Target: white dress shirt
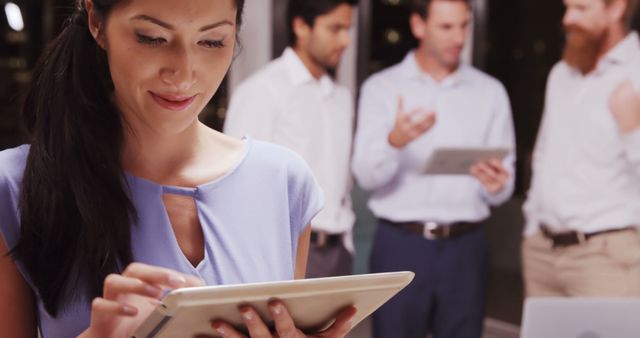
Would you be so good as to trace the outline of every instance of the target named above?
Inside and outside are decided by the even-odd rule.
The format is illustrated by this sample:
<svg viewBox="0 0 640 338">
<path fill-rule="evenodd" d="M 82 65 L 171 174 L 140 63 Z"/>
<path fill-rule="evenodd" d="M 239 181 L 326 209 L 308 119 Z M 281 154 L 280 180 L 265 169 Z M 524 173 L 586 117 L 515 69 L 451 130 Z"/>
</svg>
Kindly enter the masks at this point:
<svg viewBox="0 0 640 338">
<path fill-rule="evenodd" d="M 439 83 L 419 68 L 414 53 L 410 52 L 402 62 L 370 77 L 362 87 L 352 168 L 357 180 L 364 189 L 374 191 L 368 205 L 376 216 L 394 221 L 432 221 L 446 224 L 461 221 L 481 221 L 490 215 L 490 206 L 501 204 L 511 196 L 514 186 L 515 140 L 510 106 L 506 90 L 497 80 L 467 65 L 463 65 L 454 73 Z M 444 147 L 504 147 L 512 150 L 503 162 L 511 176 L 502 191 L 494 195 L 487 192 L 475 178 L 469 175 L 427 175 L 423 173 L 427 162 L 435 149 Z M 430 130 L 402 149 L 393 148 L 388 142 L 387 136 L 393 128 L 400 95 L 404 100 L 404 110 L 409 111 L 417 107 L 433 108 L 436 113 L 436 123 Z"/>
<path fill-rule="evenodd" d="M 276 59 L 242 83 L 233 93 L 224 128 L 225 133 L 234 136 L 242 136 L 247 135 L 253 138 L 275 143 L 289 148 L 301 155 L 308 163 L 325 194 L 326 201 L 324 209 L 312 220 L 312 229 L 330 233 L 350 233 L 355 219 L 350 196 L 352 185 L 352 179 L 349 168 L 352 146 L 354 111 L 353 98 L 347 89 L 335 83 L 329 76 L 325 75 L 318 80 L 314 78 L 297 55 L 291 48 L 287 48 L 281 57 Z"/>
<path fill-rule="evenodd" d="M 640 44 L 637 33 L 630 33 L 627 37 L 605 55 L 599 62 L 595 70 L 585 76 L 571 68 L 564 62 L 559 62 L 552 70 L 548 80 L 544 112 L 533 156 L 533 177 L 527 200 L 523 208 L 527 219 L 526 234 L 534 234 L 542 223 L 558 232 L 572 230 L 588 233 L 640 224 L 640 129 L 627 134 L 621 133 L 609 107 L 609 98 L 618 85 L 626 79 L 632 80 L 638 90 L 640 81 Z"/>
</svg>

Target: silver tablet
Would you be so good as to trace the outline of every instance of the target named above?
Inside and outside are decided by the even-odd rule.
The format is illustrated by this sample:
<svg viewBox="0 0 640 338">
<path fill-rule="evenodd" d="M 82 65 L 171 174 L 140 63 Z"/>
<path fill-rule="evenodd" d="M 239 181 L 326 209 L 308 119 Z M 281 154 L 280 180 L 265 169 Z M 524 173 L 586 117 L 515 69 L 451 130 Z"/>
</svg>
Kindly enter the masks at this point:
<svg viewBox="0 0 640 338">
<path fill-rule="evenodd" d="M 435 150 L 428 162 L 425 168 L 424 173 L 428 175 L 468 175 L 471 167 L 478 162 L 494 159 L 502 160 L 509 153 L 509 149 L 503 148 L 441 148 Z"/>
<path fill-rule="evenodd" d="M 414 272 L 392 272 L 388 273 L 371 274 L 250 284 L 187 288 L 173 290 L 165 297 L 162 302 L 141 325 L 134 333 L 134 338 L 162 338 L 191 337 L 199 335 L 217 336 L 211 326 L 211 321 L 215 319 L 223 319 L 242 331 L 246 331 L 238 310 L 240 305 L 252 305 L 258 312 L 268 326 L 273 327 L 273 322 L 270 317 L 267 306 L 268 302 L 274 299 L 282 299 L 298 328 L 307 333 L 311 333 L 321 331 L 329 327 L 340 310 L 352 304 L 358 310 L 352 322 L 354 326 L 360 322 L 411 282 L 414 276 Z"/>
</svg>

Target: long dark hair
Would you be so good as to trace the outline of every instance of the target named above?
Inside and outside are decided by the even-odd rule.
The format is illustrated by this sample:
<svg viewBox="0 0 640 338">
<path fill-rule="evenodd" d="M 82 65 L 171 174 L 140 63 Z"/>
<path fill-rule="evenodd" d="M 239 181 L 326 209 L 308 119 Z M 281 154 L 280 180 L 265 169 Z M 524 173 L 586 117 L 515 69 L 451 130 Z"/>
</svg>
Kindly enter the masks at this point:
<svg viewBox="0 0 640 338">
<path fill-rule="evenodd" d="M 32 84 L 27 93 L 23 110 L 23 118 L 31 137 L 31 146 L 24 173 L 19 210 L 21 219 L 20 239 L 12 251 L 13 257 L 23 263 L 47 311 L 55 317 L 72 298 L 76 289 L 84 290 L 89 299 L 102 295 L 103 280 L 109 273 L 119 272 L 132 261 L 130 228 L 137 218 L 136 211 L 129 195 L 120 157 L 124 139 L 124 130 L 120 115 L 112 100 L 113 88 L 105 52 L 97 43 L 89 31 L 85 0 L 76 0 L 76 8 L 61 33 L 50 45 L 35 68 Z M 94 9 L 100 20 L 106 20 L 110 12 L 121 0 L 94 0 Z M 235 0 L 237 9 L 237 25 L 240 27 L 244 0 Z"/>
</svg>

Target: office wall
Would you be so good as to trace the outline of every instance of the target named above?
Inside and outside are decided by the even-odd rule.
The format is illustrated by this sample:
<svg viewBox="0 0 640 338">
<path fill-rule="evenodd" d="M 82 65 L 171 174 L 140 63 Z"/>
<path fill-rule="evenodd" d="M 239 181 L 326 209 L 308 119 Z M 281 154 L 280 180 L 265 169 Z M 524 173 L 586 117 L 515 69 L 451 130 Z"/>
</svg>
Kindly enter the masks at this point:
<svg viewBox="0 0 640 338">
<path fill-rule="evenodd" d="M 272 59 L 272 47 L 273 43 L 272 39 L 273 25 L 273 0 L 251 0 L 246 2 L 244 16 L 244 24 L 239 35 L 240 46 L 237 57 L 234 61 L 230 71 L 228 85 L 231 94 L 239 83 L 254 72 Z"/>
</svg>

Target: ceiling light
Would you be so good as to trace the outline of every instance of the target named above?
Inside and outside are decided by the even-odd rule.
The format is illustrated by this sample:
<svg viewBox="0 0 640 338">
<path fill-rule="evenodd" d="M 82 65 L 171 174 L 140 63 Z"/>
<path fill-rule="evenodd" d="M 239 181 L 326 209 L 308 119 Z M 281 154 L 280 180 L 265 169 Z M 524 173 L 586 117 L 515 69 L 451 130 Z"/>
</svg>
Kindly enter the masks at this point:
<svg viewBox="0 0 640 338">
<path fill-rule="evenodd" d="M 19 6 L 14 3 L 10 2 L 5 5 L 5 12 L 9 26 L 14 30 L 19 32 L 24 29 L 24 23 L 22 14 Z"/>
</svg>

